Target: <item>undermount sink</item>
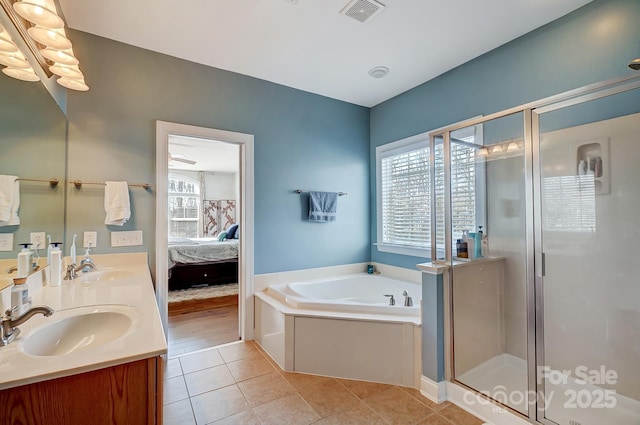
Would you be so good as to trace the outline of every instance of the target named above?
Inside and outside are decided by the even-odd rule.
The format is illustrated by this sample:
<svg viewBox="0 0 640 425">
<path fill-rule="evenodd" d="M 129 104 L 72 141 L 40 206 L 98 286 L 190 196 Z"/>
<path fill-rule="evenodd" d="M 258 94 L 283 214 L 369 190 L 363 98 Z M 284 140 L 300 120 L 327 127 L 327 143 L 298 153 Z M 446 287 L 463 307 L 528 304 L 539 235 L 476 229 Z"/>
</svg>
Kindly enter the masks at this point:
<svg viewBox="0 0 640 425">
<path fill-rule="evenodd" d="M 126 306 L 116 306 L 102 307 L 97 306 L 66 310 L 58 312 L 66 316 L 52 323 L 43 325 L 24 338 L 23 347 L 25 353 L 35 356 L 60 356 L 103 346 L 122 337 L 131 329 L 136 317 L 136 308 Z M 56 313 L 50 318 L 55 320 Z"/>
<path fill-rule="evenodd" d="M 78 273 L 78 279 L 82 282 L 90 283 L 88 282 L 111 281 L 127 278 L 132 276 L 134 274 L 132 272 L 124 270 L 95 270 L 86 273 L 82 272 Z"/>
</svg>

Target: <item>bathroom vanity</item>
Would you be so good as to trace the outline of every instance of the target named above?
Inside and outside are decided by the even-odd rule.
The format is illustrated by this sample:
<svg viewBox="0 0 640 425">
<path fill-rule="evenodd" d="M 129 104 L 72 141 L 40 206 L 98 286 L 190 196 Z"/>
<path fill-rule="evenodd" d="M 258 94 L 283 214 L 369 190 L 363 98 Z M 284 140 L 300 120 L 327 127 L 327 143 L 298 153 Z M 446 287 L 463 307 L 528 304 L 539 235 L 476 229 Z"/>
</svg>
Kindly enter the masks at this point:
<svg viewBox="0 0 640 425">
<path fill-rule="evenodd" d="M 0 349 L 0 424 L 29 424 L 52 423 L 63 425 L 82 424 L 162 424 L 162 381 L 163 361 L 161 355 L 166 353 L 167 347 L 155 299 L 154 291 L 147 263 L 147 254 L 133 254 L 95 255 L 96 269 L 82 274 L 72 281 L 64 281 L 61 287 L 51 287 L 46 284 L 46 272 L 37 272 L 30 276 L 28 283 L 33 305 L 48 305 L 56 312 L 48 318 L 37 314 L 19 327 L 21 332 L 14 342 Z M 6 309 L 8 287 L 1 292 L 2 307 Z"/>
</svg>

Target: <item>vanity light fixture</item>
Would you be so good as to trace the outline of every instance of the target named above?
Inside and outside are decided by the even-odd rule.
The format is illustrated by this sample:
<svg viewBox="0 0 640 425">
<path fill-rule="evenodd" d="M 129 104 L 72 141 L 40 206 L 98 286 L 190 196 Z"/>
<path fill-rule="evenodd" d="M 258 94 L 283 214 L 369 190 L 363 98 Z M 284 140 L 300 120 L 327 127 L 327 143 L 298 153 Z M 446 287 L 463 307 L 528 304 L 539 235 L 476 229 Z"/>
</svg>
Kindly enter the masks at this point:
<svg viewBox="0 0 640 425">
<path fill-rule="evenodd" d="M 519 148 L 516 142 L 510 142 L 507 147 L 507 152 L 514 152 L 519 150 Z"/>
<path fill-rule="evenodd" d="M 502 147 L 501 145 L 497 145 L 493 147 L 491 153 L 494 154 L 502 153 L 503 151 Z"/>
<path fill-rule="evenodd" d="M 632 69 L 635 70 L 640 70 L 640 58 L 636 58 L 630 62 L 628 66 Z"/>
<path fill-rule="evenodd" d="M 12 5 L 14 10 L 23 18 L 37 25 L 52 29 L 64 27 L 64 21 L 58 16 L 54 2 L 51 0 L 28 0 L 24 1 L 18 1 Z"/>
<path fill-rule="evenodd" d="M 0 26 L 0 63 L 13 69 L 23 69 L 24 72 L 9 70 L 5 74 L 28 81 L 35 81 L 40 79 L 30 66 L 29 62 L 38 63 L 47 76 L 57 75 L 57 82 L 63 87 L 74 90 L 85 91 L 89 89 L 85 82 L 83 73 L 78 66 L 79 62 L 74 54 L 71 41 L 66 37 L 64 20 L 58 15 L 55 0 L 0 0 L 0 2 L 30 51 L 33 55 L 27 60 L 6 30 Z M 1 52 L 14 52 L 10 56 Z M 34 75 L 27 75 L 29 72 Z"/>
<path fill-rule="evenodd" d="M 17 79 L 30 82 L 35 82 L 40 81 L 40 79 L 31 67 L 24 69 L 7 67 L 1 70 L 4 74 Z"/>
</svg>

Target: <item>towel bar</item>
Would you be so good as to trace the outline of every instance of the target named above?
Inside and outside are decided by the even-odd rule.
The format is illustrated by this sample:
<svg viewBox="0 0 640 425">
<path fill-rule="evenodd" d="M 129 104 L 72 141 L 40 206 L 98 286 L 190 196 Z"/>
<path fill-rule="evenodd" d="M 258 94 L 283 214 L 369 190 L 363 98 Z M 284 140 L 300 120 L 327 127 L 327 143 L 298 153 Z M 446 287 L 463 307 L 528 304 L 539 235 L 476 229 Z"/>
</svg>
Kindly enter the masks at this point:
<svg viewBox="0 0 640 425">
<path fill-rule="evenodd" d="M 297 189 L 293 191 L 294 193 L 299 194 L 306 192 L 300 189 Z M 338 196 L 345 196 L 348 194 L 345 192 L 338 192 Z"/>
<path fill-rule="evenodd" d="M 81 188 L 83 184 L 96 185 L 106 185 L 106 183 L 104 182 L 84 182 L 80 180 L 75 180 L 70 182 L 70 184 L 74 184 L 74 185 L 77 189 Z M 131 183 L 133 184 L 128 184 L 129 187 L 141 187 L 145 189 L 146 190 L 151 190 L 151 185 L 147 183 Z"/>
</svg>

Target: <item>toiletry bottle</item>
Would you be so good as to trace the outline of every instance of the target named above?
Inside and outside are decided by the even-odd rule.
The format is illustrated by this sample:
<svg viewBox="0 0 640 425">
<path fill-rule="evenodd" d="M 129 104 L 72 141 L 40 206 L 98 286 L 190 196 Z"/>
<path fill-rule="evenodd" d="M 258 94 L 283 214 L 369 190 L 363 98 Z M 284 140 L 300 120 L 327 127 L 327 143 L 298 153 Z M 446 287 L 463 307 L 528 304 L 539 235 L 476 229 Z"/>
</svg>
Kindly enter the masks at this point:
<svg viewBox="0 0 640 425">
<path fill-rule="evenodd" d="M 14 278 L 14 284 L 11 290 L 11 301 L 12 313 L 15 317 L 19 317 L 27 311 L 29 307 L 29 301 L 28 286 L 26 282 L 26 277 L 21 278 Z"/>
<path fill-rule="evenodd" d="M 49 285 L 52 287 L 59 287 L 62 283 L 63 268 L 62 267 L 62 251 L 60 247 L 61 242 L 52 243 L 53 247 L 51 253 L 51 261 L 49 266 L 50 272 L 50 278 Z"/>
<path fill-rule="evenodd" d="M 76 249 L 76 244 L 77 234 L 74 234 L 72 244 L 70 248 L 70 252 L 69 257 L 70 255 L 70 260 L 71 264 L 75 265 L 76 263 L 77 258 Z"/>
<path fill-rule="evenodd" d="M 47 235 L 48 244 L 47 249 L 47 264 L 51 264 L 51 256 L 52 246 L 51 239 L 51 235 Z"/>
<path fill-rule="evenodd" d="M 93 261 L 90 256 L 90 248 L 86 248 L 85 253 L 80 263 L 81 265 L 92 264 L 93 264 Z M 89 272 L 91 269 L 90 265 L 82 268 L 82 272 Z M 370 273 L 374 273 L 372 269 Z"/>
<path fill-rule="evenodd" d="M 462 239 L 457 239 L 456 244 L 456 256 L 459 258 L 468 258 L 467 246 L 467 242 Z"/>
<path fill-rule="evenodd" d="M 587 165 L 585 161 L 586 160 L 580 160 L 578 166 L 577 174 L 580 175 L 586 175 L 587 173 Z"/>
<path fill-rule="evenodd" d="M 474 232 L 470 232 L 467 240 L 468 258 L 472 259 L 476 258 L 476 246 L 475 248 L 476 236 L 477 234 Z"/>
<path fill-rule="evenodd" d="M 481 230 L 482 226 L 480 226 L 480 230 L 476 233 L 475 232 L 474 247 L 474 257 L 477 258 L 483 257 L 482 256 L 481 250 L 482 246 L 482 238 L 483 234 Z"/>
<path fill-rule="evenodd" d="M 33 254 L 29 248 L 29 246 L 32 244 L 27 243 L 21 244 L 23 247 L 21 251 L 18 255 L 18 260 L 17 277 L 20 278 L 27 277 L 30 273 L 32 269 L 32 258 Z"/>
</svg>

